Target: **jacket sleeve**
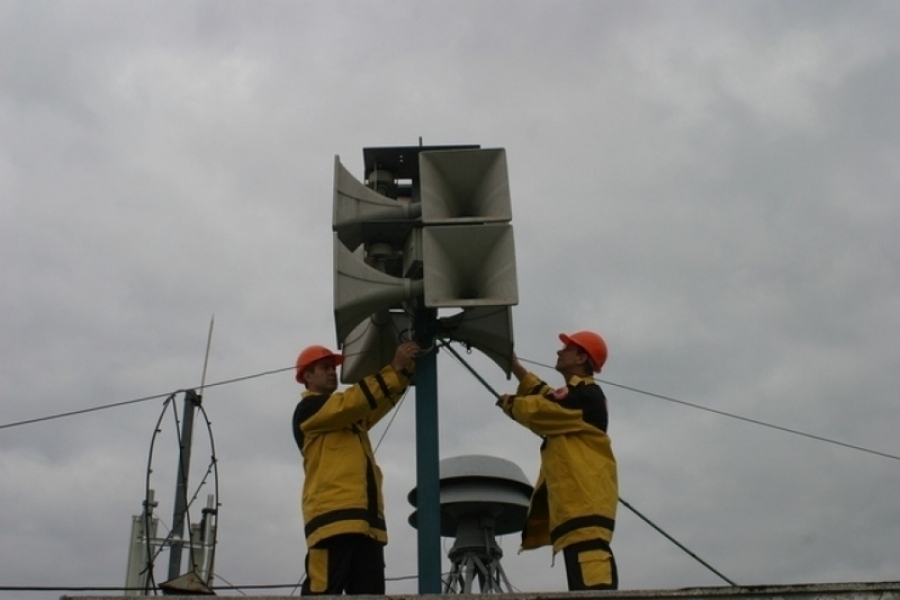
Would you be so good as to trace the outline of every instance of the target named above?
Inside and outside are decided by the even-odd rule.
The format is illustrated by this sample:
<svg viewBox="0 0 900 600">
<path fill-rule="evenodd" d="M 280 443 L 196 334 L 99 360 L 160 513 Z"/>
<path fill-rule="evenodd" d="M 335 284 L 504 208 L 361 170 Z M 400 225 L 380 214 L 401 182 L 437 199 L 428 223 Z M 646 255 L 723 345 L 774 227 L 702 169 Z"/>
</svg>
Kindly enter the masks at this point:
<svg viewBox="0 0 900 600">
<path fill-rule="evenodd" d="M 391 366 L 386 366 L 378 373 L 364 378 L 344 391 L 335 392 L 302 421 L 300 427 L 305 434 L 317 433 L 345 428 L 354 423 L 363 423 L 367 428 L 372 426 L 390 410 L 405 391 L 409 383 L 409 374 L 395 371 Z"/>
<path fill-rule="evenodd" d="M 563 407 L 554 397 L 554 390 L 532 373 L 528 373 L 521 381 L 516 395 L 508 396 L 500 405 L 507 415 L 536 434 L 542 436 L 566 434 L 585 430 L 586 427 L 581 410 Z"/>
<path fill-rule="evenodd" d="M 394 370 L 392 366 L 386 366 L 379 374 L 384 382 L 388 384 L 388 393 L 381 399 L 377 403 L 377 407 L 367 414 L 364 419 L 366 429 L 370 429 L 388 413 L 406 393 L 412 374 L 403 370 L 399 371 Z"/>
</svg>

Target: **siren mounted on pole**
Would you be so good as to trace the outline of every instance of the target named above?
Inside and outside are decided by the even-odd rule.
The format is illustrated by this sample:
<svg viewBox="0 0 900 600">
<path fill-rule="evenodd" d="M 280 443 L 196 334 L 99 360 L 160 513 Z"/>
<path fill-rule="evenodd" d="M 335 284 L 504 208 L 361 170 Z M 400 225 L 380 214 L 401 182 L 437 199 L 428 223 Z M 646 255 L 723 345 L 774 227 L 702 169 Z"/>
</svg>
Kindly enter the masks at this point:
<svg viewBox="0 0 900 600">
<path fill-rule="evenodd" d="M 514 239 L 506 154 L 504 149 L 482 149 L 477 146 L 365 148 L 365 184 L 353 176 L 335 156 L 333 213 L 334 249 L 334 306 L 337 341 L 346 357 L 340 380 L 352 384 L 391 355 L 400 340 L 398 321 L 409 322 L 417 309 L 464 309 L 463 313 L 439 319 L 438 332 L 485 353 L 510 376 L 513 342 L 511 306 L 518 303 Z"/>
<path fill-rule="evenodd" d="M 340 380 L 351 383 L 387 365 L 401 339 L 412 337 L 424 348 L 432 348 L 416 357 L 416 469 L 418 486 L 419 594 L 439 593 L 441 587 L 438 495 L 437 354 L 439 336 L 459 341 L 484 352 L 510 376 L 513 344 L 511 306 L 518 302 L 509 184 L 505 150 L 470 146 L 422 146 L 364 148 L 364 183 L 353 177 L 335 157 L 332 229 L 334 233 L 334 310 L 337 341 L 345 357 Z M 463 312 L 441 320 L 439 310 L 459 308 Z M 496 564 L 497 552 L 491 546 L 488 558 Z M 494 534 L 472 530 L 474 536 Z"/>
</svg>

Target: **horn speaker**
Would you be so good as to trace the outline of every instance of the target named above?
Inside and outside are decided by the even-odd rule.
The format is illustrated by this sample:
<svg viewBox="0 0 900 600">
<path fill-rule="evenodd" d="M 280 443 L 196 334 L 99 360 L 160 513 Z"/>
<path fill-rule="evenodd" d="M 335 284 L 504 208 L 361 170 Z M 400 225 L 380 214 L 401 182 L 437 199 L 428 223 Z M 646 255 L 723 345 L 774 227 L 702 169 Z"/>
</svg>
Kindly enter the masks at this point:
<svg viewBox="0 0 900 600">
<path fill-rule="evenodd" d="M 410 316 L 402 312 L 383 310 L 371 315 L 354 328 L 342 344 L 342 350 L 344 361 L 341 367 L 341 381 L 346 384 L 355 383 L 364 377 L 377 372 L 392 361 L 397 348 L 402 339 L 409 339 L 412 325 Z"/>
<path fill-rule="evenodd" d="M 422 223 L 432 224 L 450 221 L 456 223 L 508 222 L 512 219 L 509 182 L 505 151 L 500 149 L 472 150 L 428 151 L 419 153 L 420 190 L 422 209 Z"/>
<path fill-rule="evenodd" d="M 515 305 L 518 301 L 513 228 L 508 224 L 489 223 L 477 225 L 454 225 L 422 228 L 422 257 L 424 288 L 424 305 L 429 308 Z"/>
<path fill-rule="evenodd" d="M 390 276 L 365 263 L 362 246 L 355 253 L 348 250 L 335 233 L 334 240 L 334 303 L 335 323 L 338 343 L 343 342 L 358 325 L 375 312 L 388 308 L 400 302 L 423 294 L 423 281 Z"/>
<path fill-rule="evenodd" d="M 421 216 L 421 204 L 405 201 L 398 201 L 385 196 L 366 186 L 358 180 L 340 163 L 340 159 L 336 155 L 334 171 L 333 228 L 343 244 L 350 250 L 354 250 L 363 243 L 386 242 L 396 246 L 402 244 L 412 227 L 412 222 Z"/>
<path fill-rule="evenodd" d="M 462 343 L 480 351 L 496 363 L 510 379 L 514 343 L 513 334 L 512 309 L 508 306 L 479 306 L 465 309 L 458 314 L 438 319 L 440 334 L 444 338 Z"/>
</svg>

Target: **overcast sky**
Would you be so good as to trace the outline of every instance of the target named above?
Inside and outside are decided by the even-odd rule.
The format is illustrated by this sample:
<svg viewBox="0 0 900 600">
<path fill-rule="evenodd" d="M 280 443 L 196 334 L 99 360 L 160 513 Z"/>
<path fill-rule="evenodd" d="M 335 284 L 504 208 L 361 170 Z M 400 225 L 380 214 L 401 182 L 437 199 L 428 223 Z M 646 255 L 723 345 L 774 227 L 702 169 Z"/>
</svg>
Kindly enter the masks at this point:
<svg viewBox="0 0 900 600">
<path fill-rule="evenodd" d="M 61 2 L 0 0 L 0 504 L 0 586 L 122 586 L 131 518 L 142 508 L 149 464 L 163 532 L 171 525 L 176 435 L 170 412 L 152 444 L 166 394 L 200 384 L 210 318 L 216 315 L 206 383 L 285 369 L 310 342 L 334 345 L 331 221 L 334 156 L 362 179 L 362 148 L 375 146 L 472 144 L 507 150 L 520 301 L 513 313 L 517 353 L 547 382 L 561 383 L 552 368 L 558 333 L 593 328 L 607 339 L 611 356 L 603 371 L 622 498 L 729 579 L 747 585 L 898 580 L 900 576 L 900 335 L 900 118 L 900 4 L 893 2 L 488 2 Z M 302 578 L 305 549 L 299 505 L 302 472 L 289 421 L 301 390 L 288 370 L 207 389 L 204 400 L 218 462 L 220 511 L 216 585 L 292 584 Z M 533 482 L 538 472 L 540 439 L 504 417 L 485 388 L 444 350 L 438 357 L 441 457 L 484 453 L 514 461 Z M 387 431 L 387 421 L 372 433 L 386 481 L 388 578 L 415 576 L 417 548 L 406 495 L 415 484 L 415 392 L 410 392 Z M 720 585 L 724 582 L 621 505 L 613 544 L 624 590 Z M 518 536 L 502 536 L 503 568 L 521 591 L 565 590 L 564 562 L 545 548 L 518 554 Z M 701 410 L 628 389 L 635 389 L 883 453 L 872 454 Z M 198 483 L 213 453 L 202 417 L 194 433 L 192 485 Z M 473 353 L 470 364 L 501 392 L 515 389 L 494 364 Z M 156 395 L 158 399 L 15 427 L 7 424 Z M 389 581 L 388 593 L 416 592 L 414 578 Z M 0 590 L 1 600 L 48 596 Z M 191 513 L 195 521 L 212 486 L 206 485 Z M 158 561 L 157 580 L 166 579 L 167 554 Z"/>
</svg>

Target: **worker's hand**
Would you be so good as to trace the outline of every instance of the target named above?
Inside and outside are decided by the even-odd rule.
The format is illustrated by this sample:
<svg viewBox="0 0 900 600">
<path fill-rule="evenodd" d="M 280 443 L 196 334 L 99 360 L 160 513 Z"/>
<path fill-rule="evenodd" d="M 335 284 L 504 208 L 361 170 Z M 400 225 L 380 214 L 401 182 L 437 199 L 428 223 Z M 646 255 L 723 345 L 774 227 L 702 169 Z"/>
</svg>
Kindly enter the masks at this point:
<svg viewBox="0 0 900 600">
<path fill-rule="evenodd" d="M 513 395 L 507 394 L 499 396 L 497 401 L 496 406 L 500 407 L 505 413 L 509 415 L 512 409 Z"/>
<path fill-rule="evenodd" d="M 408 341 L 401 343 L 397 348 L 391 365 L 397 372 L 404 370 L 411 373 L 415 367 L 414 358 L 420 352 L 420 348 L 415 341 Z"/>
<path fill-rule="evenodd" d="M 514 353 L 512 357 L 511 364 L 511 371 L 514 376 L 520 381 L 527 375 L 527 371 L 522 365 Z"/>
</svg>

